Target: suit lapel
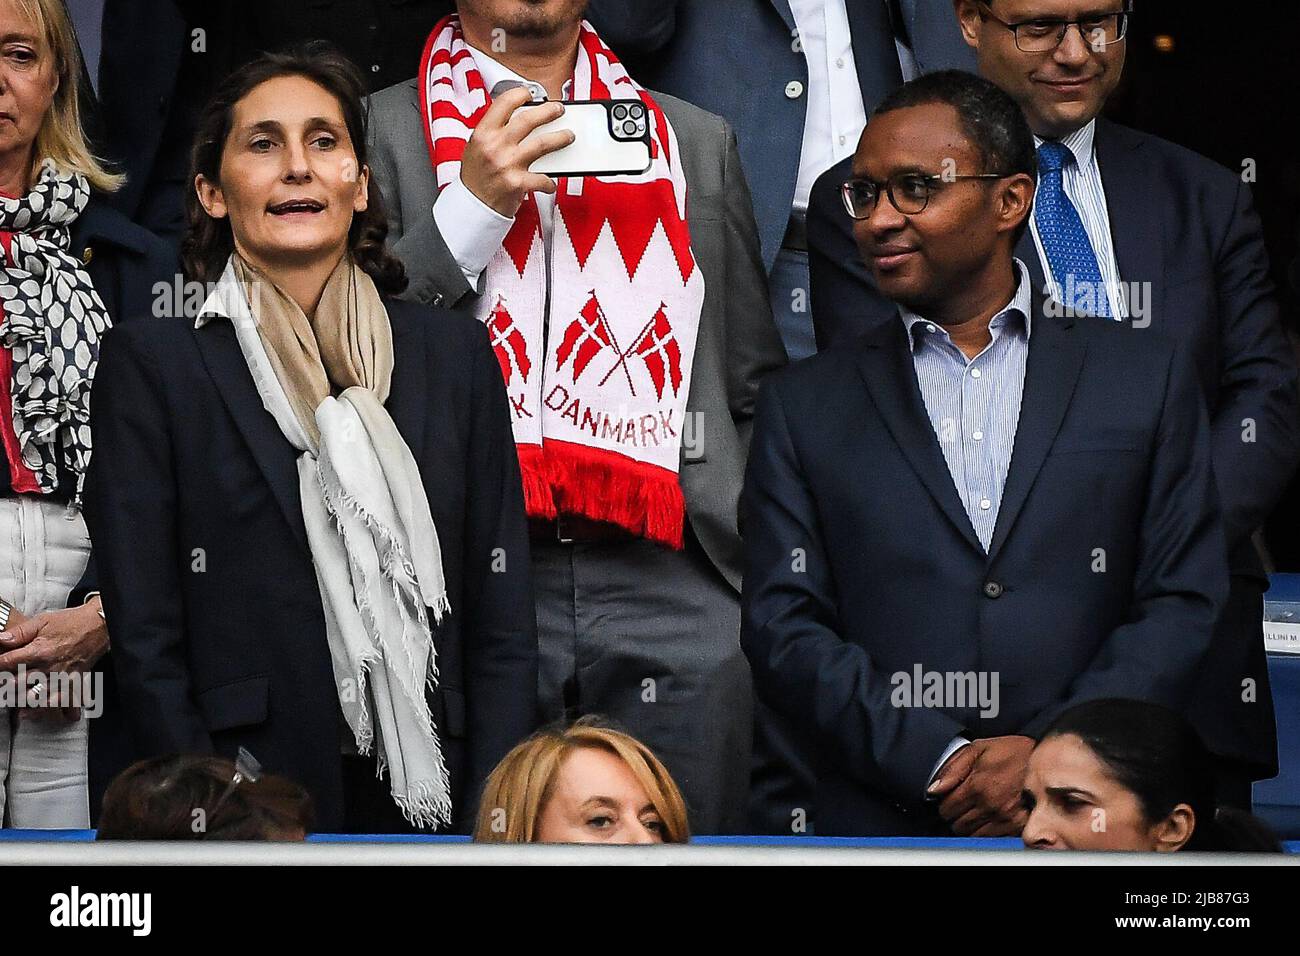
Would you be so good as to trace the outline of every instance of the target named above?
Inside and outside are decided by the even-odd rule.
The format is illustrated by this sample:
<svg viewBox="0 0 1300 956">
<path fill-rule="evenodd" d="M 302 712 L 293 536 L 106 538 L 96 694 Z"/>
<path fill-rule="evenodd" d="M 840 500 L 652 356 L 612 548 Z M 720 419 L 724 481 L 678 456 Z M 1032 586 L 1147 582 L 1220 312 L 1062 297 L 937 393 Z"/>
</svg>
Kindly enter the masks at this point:
<svg viewBox="0 0 1300 956">
<path fill-rule="evenodd" d="M 272 416 L 264 407 L 229 321 L 217 318 L 193 334 L 206 367 L 226 407 L 270 487 L 290 527 L 305 549 L 308 545 L 302 512 L 297 465 L 298 453 L 286 439 Z M 395 361 L 389 398 L 385 406 L 418 464 L 423 450 L 427 392 L 427 365 L 424 338 L 418 322 L 402 315 L 390 315 L 393 329 Z"/>
<path fill-rule="evenodd" d="M 895 33 L 887 3 L 883 0 L 848 0 L 846 10 L 854 59 L 864 106 L 868 114 L 891 92 L 901 84 L 903 79 L 894 37 Z"/>
<path fill-rule="evenodd" d="M 771 4 L 778 14 L 783 20 L 791 31 L 796 30 L 796 24 L 790 4 L 789 0 L 771 0 Z"/>
<path fill-rule="evenodd" d="M 989 554 L 990 562 L 996 558 L 1024 504 L 1056 436 L 1069 405 L 1083 363 L 1085 348 L 1080 337 L 1072 333 L 1073 319 L 1050 319 L 1043 315 L 1041 295 L 1034 294 L 1034 313 L 1019 421 Z"/>
<path fill-rule="evenodd" d="M 264 476 L 294 534 L 304 548 L 309 548 L 302 511 L 297 465 L 298 451 L 286 440 L 273 416 L 265 409 L 229 320 L 219 317 L 193 333 L 202 358 L 222 400 Z M 421 319 L 413 319 L 388 303 L 394 343 L 394 366 L 389 397 L 385 406 L 418 464 L 422 455 L 426 416 L 427 384 L 427 357 Z"/>
<path fill-rule="evenodd" d="M 1164 218 L 1160 210 L 1160 199 L 1153 191 L 1153 178 L 1143 168 L 1141 151 L 1142 139 L 1124 128 L 1099 117 L 1095 134 L 1096 157 L 1104 189 L 1113 245 L 1121 281 L 1128 284 L 1137 281 L 1150 282 L 1157 295 L 1162 294 L 1164 283 L 1157 281 L 1164 273 Z M 1162 302 L 1145 303 L 1156 311 Z"/>
<path fill-rule="evenodd" d="M 426 337 L 423 333 L 423 322 L 434 321 L 423 309 L 417 317 L 406 316 L 394 302 L 387 302 L 393 334 L 395 361 L 389 396 L 385 406 L 417 463 L 421 461 L 428 404 Z"/>
<path fill-rule="evenodd" d="M 295 536 L 304 548 L 308 547 L 298 484 L 297 451 L 284 436 L 272 415 L 264 407 L 229 320 L 218 318 L 193 332 L 200 353 L 221 398 L 273 492 L 278 503 Z"/>
<path fill-rule="evenodd" d="M 858 349 L 859 369 L 874 403 L 893 439 L 937 505 L 972 546 L 982 553 L 982 547 L 963 506 L 925 408 L 909 350 L 905 327 L 896 314 L 893 320 L 868 335 Z"/>
</svg>

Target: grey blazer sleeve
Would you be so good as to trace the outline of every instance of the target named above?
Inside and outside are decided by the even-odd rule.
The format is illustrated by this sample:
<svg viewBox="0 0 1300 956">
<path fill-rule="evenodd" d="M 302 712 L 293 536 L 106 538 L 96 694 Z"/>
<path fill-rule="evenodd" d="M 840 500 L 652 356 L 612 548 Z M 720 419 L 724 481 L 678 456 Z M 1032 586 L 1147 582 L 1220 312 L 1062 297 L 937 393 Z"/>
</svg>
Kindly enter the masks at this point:
<svg viewBox="0 0 1300 956">
<path fill-rule="evenodd" d="M 423 134 L 415 85 L 413 81 L 380 92 L 370 98 L 369 164 L 374 182 L 378 187 L 389 229 L 388 244 L 405 265 L 410 285 L 400 297 L 425 304 L 469 311 L 478 290 L 470 287 L 438 229 L 432 211 L 438 192 Z"/>
<path fill-rule="evenodd" d="M 787 364 L 787 356 L 773 317 L 750 192 L 742 167 L 735 135 L 728 124 L 726 128 L 726 156 L 723 180 L 726 200 L 727 288 L 725 293 L 726 365 L 728 404 L 744 450 L 748 450 L 759 387 L 766 375 Z"/>
</svg>

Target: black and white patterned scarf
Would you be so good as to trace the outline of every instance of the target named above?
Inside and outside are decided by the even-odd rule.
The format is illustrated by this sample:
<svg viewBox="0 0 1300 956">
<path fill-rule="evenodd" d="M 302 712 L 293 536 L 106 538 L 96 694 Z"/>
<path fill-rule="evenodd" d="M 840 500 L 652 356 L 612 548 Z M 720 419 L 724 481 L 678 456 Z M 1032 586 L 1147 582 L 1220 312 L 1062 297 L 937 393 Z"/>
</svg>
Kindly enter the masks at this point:
<svg viewBox="0 0 1300 956">
<path fill-rule="evenodd" d="M 76 476 L 75 502 L 78 507 L 91 450 L 89 403 L 91 383 L 98 361 L 101 338 L 112 323 L 81 262 L 68 253 L 71 225 L 85 208 L 91 195 L 84 175 L 59 171 L 51 160 L 45 160 L 35 186 L 22 198 L 0 198 L 0 231 L 13 233 L 10 256 L 0 246 L 0 300 L 4 314 L 0 324 L 0 342 L 13 351 L 13 423 L 25 465 L 32 470 L 43 493 L 56 491 L 61 467 Z"/>
</svg>

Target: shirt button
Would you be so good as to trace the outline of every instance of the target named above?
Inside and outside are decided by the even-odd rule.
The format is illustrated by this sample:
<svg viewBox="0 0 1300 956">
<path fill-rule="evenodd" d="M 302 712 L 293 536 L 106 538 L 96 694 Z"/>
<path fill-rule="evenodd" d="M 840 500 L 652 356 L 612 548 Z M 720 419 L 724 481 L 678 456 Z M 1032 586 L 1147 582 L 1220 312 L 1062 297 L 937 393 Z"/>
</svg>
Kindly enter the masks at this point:
<svg viewBox="0 0 1300 956">
<path fill-rule="evenodd" d="M 1003 594 L 1004 588 L 999 582 L 989 580 L 983 585 L 983 592 L 985 596 L 991 599 L 997 599 Z"/>
<path fill-rule="evenodd" d="M 844 68 L 844 60 L 842 57 L 836 59 L 835 63 L 838 68 Z"/>
<path fill-rule="evenodd" d="M 973 368 L 970 373 L 971 377 L 976 379 L 980 378 L 982 373 L 979 368 Z"/>
<path fill-rule="evenodd" d="M 792 80 L 785 86 L 785 94 L 788 99 L 796 99 L 802 95 L 804 91 L 804 87 L 803 83 L 797 80 Z"/>
<path fill-rule="evenodd" d="M 372 73 L 376 73 L 380 72 L 381 68 L 380 64 L 372 64 L 371 69 Z"/>
<path fill-rule="evenodd" d="M 975 430 L 972 435 L 973 440 L 977 441 L 981 441 L 984 436 L 983 432 L 979 430 Z"/>
<path fill-rule="evenodd" d="M 989 510 L 991 507 L 991 502 L 989 498 L 984 498 L 979 501 L 979 506 L 981 510 Z"/>
<path fill-rule="evenodd" d="M 846 141 L 846 136 L 844 135 L 840 135 L 839 138 L 839 144 L 844 145 Z"/>
</svg>

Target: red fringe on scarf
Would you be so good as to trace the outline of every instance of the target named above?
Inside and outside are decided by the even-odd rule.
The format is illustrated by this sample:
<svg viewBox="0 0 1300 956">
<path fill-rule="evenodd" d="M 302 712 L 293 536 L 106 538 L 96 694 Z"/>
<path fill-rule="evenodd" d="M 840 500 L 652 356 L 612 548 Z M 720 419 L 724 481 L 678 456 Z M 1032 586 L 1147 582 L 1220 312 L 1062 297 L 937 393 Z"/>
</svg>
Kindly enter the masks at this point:
<svg viewBox="0 0 1300 956">
<path fill-rule="evenodd" d="M 613 523 L 640 537 L 680 551 L 684 546 L 685 501 L 676 472 L 588 446 L 547 439 L 544 454 L 538 446 L 519 445 L 521 468 L 524 474 L 525 501 L 529 517 L 555 518 L 558 512 L 581 515 L 593 520 Z"/>
<path fill-rule="evenodd" d="M 516 446 L 519 460 L 524 495 L 525 509 L 528 516 L 552 520 L 557 517 L 557 511 L 541 446 L 520 444 Z"/>
</svg>

